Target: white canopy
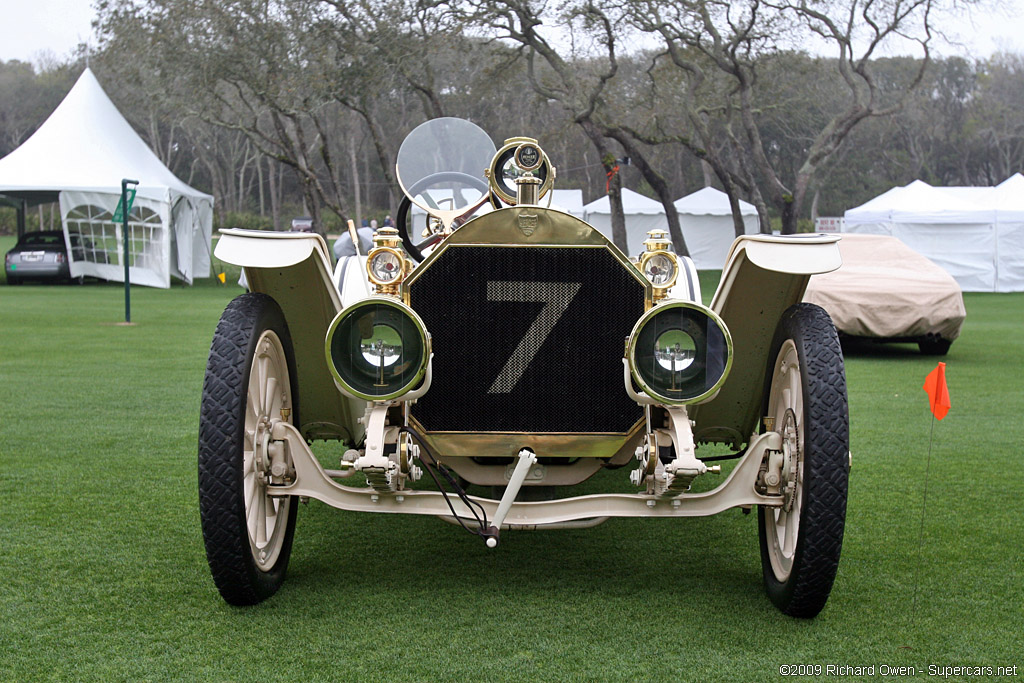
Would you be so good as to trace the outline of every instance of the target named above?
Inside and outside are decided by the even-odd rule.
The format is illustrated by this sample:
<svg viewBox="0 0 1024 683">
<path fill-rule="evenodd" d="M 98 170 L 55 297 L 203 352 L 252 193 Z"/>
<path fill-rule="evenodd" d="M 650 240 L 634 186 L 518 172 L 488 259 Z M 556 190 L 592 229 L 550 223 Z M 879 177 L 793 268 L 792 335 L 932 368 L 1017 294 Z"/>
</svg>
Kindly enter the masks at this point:
<svg viewBox="0 0 1024 683">
<path fill-rule="evenodd" d="M 1024 175 L 1016 173 L 994 188 L 993 187 L 994 203 L 996 210 L 1010 218 L 1024 220 Z"/>
<path fill-rule="evenodd" d="M 169 288 L 171 274 L 190 284 L 194 277 L 209 277 L 213 197 L 195 190 L 174 176 L 130 126 L 105 93 L 88 67 L 59 106 L 29 139 L 0 162 L 0 194 L 37 201 L 51 201 L 59 199 L 66 241 L 70 232 L 81 232 L 95 247 L 86 251 L 86 261 L 71 261 L 71 276 L 89 275 L 122 282 L 123 276 L 121 222 L 113 223 L 112 216 L 120 198 L 122 178 L 140 181 L 130 218 L 130 278 L 133 283 Z"/>
<path fill-rule="evenodd" d="M 679 214 L 681 229 L 692 260 L 699 270 L 719 270 L 723 268 L 731 246 L 736 236 L 731 207 L 726 193 L 711 187 L 706 187 L 673 202 Z M 755 234 L 760 231 L 756 206 L 741 200 L 739 204 L 745 234 Z"/>
<path fill-rule="evenodd" d="M 1016 175 L 997 188 L 959 188 L 955 190 L 933 187 L 919 180 L 904 187 L 896 187 L 862 205 L 846 212 L 844 231 L 849 232 L 893 235 L 949 272 L 965 291 L 1024 291 L 1024 193 L 1021 189 L 1024 179 Z"/>
<path fill-rule="evenodd" d="M 636 256 L 643 251 L 643 243 L 649 231 L 655 229 L 668 230 L 668 224 L 662 204 L 624 187 L 621 192 L 627 236 L 628 255 Z M 612 241 L 610 198 L 605 195 L 583 207 L 585 220 Z"/>
<path fill-rule="evenodd" d="M 1024 291 L 1024 177 L 1020 173 L 1016 173 L 994 188 L 994 205 L 997 219 L 996 252 L 997 291 Z"/>
<path fill-rule="evenodd" d="M 942 191 L 985 210 L 995 210 L 995 269 L 996 291 L 1024 291 L 1024 176 L 1017 172 L 998 186 L 990 187 L 940 187 Z"/>
<path fill-rule="evenodd" d="M 581 189 L 552 189 L 551 208 L 557 208 L 578 218 L 584 219 L 585 214 L 583 200 L 583 193 Z M 541 199 L 541 205 L 546 205 L 547 197 Z"/>
</svg>

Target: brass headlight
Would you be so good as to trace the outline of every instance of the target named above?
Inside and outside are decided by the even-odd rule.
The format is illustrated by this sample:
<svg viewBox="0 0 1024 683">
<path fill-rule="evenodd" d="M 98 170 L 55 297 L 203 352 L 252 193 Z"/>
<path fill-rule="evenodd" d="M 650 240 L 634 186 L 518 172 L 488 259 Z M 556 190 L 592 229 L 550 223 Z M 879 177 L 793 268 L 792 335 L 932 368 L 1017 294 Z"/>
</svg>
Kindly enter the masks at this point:
<svg viewBox="0 0 1024 683">
<path fill-rule="evenodd" d="M 667 232 L 660 229 L 648 231 L 648 238 L 644 242 L 645 251 L 640 255 L 639 268 L 644 275 L 652 284 L 654 289 L 653 298 L 655 303 L 668 296 L 668 291 L 675 283 L 679 274 L 679 264 L 675 253 L 671 251 L 672 245 Z"/>
<path fill-rule="evenodd" d="M 391 248 L 374 248 L 368 257 L 367 266 L 369 278 L 376 286 L 387 286 L 395 284 L 400 280 L 404 272 L 404 257 L 398 250 Z"/>
<path fill-rule="evenodd" d="M 627 349 L 627 356 L 633 380 L 650 396 L 666 404 L 675 405 L 697 403 L 714 396 L 726 379 L 732 363 L 732 342 L 730 333 L 719 316 L 709 309 L 699 304 L 682 301 L 666 301 L 650 309 L 636 324 L 629 338 Z"/>
<path fill-rule="evenodd" d="M 328 366 L 337 383 L 349 394 L 367 400 L 389 400 L 400 397 L 414 388 L 424 376 L 430 354 L 429 339 L 424 323 L 412 309 L 395 299 L 381 297 L 363 300 L 341 311 L 331 323 L 326 339 L 326 351 Z"/>
<path fill-rule="evenodd" d="M 675 282 L 678 276 L 678 265 L 673 253 L 665 251 L 658 251 L 654 252 L 644 252 L 639 266 L 645 277 L 657 288 L 670 288 Z"/>
<path fill-rule="evenodd" d="M 401 239 L 396 229 L 391 227 L 382 227 L 375 232 L 373 237 L 374 247 L 370 250 L 366 264 L 369 280 L 375 285 L 378 292 L 383 294 L 392 295 L 397 294 L 398 286 L 404 278 L 406 267 L 405 257 L 401 249 Z"/>
<path fill-rule="evenodd" d="M 515 205 L 519 199 L 515 179 L 524 174 L 531 174 L 539 180 L 535 200 L 543 198 L 553 186 L 555 179 L 555 169 L 535 139 L 523 137 L 508 138 L 500 150 L 496 152 L 486 173 L 490 188 L 494 195 L 507 204 Z"/>
</svg>

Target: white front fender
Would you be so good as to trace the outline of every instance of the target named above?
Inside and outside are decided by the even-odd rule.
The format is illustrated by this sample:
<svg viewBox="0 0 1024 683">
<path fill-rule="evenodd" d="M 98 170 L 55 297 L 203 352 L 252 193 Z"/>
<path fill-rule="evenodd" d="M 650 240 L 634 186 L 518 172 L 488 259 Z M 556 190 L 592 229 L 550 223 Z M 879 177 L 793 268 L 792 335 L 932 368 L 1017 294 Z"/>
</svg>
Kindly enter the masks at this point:
<svg viewBox="0 0 1024 683">
<path fill-rule="evenodd" d="M 214 252 L 218 259 L 237 266 L 260 268 L 281 268 L 296 265 L 308 258 L 317 250 L 330 271 L 330 259 L 326 243 L 320 235 L 311 233 L 294 233 L 229 229 L 220 231 L 220 238 Z"/>
<path fill-rule="evenodd" d="M 327 365 L 325 346 L 326 333 L 332 320 L 342 308 L 341 298 L 331 276 L 331 261 L 325 240 L 319 234 L 237 230 L 223 230 L 215 254 L 221 260 L 243 267 L 250 290 L 272 297 L 282 309 L 292 338 L 297 376 L 299 428 L 305 439 L 340 439 L 352 445 L 361 444 L 366 428 L 357 422 L 365 410 L 365 402 L 345 397 L 336 388 Z"/>
<path fill-rule="evenodd" d="M 802 300 L 807 283 L 812 274 L 828 272 L 839 268 L 842 262 L 838 247 L 839 235 L 808 234 L 787 236 L 751 235 L 740 237 L 733 244 L 710 307 L 725 321 L 733 339 L 734 357 L 732 371 L 715 399 L 694 408 L 691 416 L 696 422 L 695 432 L 697 441 L 728 442 L 738 450 L 757 429 L 761 414 L 766 370 L 770 348 L 778 322 L 785 310 Z"/>
</svg>

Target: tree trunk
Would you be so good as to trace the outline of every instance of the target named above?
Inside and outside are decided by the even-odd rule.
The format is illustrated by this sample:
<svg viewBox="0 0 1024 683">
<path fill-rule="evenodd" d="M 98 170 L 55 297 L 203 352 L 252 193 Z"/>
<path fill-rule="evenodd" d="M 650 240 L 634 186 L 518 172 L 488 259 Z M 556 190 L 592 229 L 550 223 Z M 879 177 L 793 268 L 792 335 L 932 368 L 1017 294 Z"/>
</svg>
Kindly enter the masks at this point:
<svg viewBox="0 0 1024 683">
<path fill-rule="evenodd" d="M 265 216 L 265 184 L 263 168 L 263 162 L 264 158 L 261 154 L 257 159 L 257 164 L 256 164 L 258 180 L 258 188 L 259 214 L 261 218 Z"/>
<path fill-rule="evenodd" d="M 674 200 L 662 176 L 653 169 L 647 162 L 641 151 L 629 136 L 618 130 L 608 130 L 607 133 L 621 144 L 627 155 L 633 160 L 645 179 L 658 196 L 664 208 L 668 225 L 668 231 L 676 253 L 685 256 L 690 256 L 682 233 L 677 209 L 674 205 Z"/>
<path fill-rule="evenodd" d="M 734 193 L 726 193 L 729 203 L 734 225 L 734 236 L 738 238 L 746 233 L 745 228 L 745 224 L 743 223 L 740 205 L 740 198 Z"/>
<path fill-rule="evenodd" d="M 701 159 L 700 164 L 703 176 L 704 187 L 713 187 L 712 182 L 714 173 L 710 163 L 707 160 Z"/>
<path fill-rule="evenodd" d="M 272 225 L 275 231 L 280 230 L 280 198 L 279 189 L 280 181 L 279 172 L 280 164 L 275 169 L 272 158 L 268 157 L 268 170 Z"/>
<path fill-rule="evenodd" d="M 622 252 L 628 254 L 628 239 L 625 222 L 621 194 L 621 177 L 616 168 L 615 156 L 607 147 L 604 136 L 600 133 L 594 123 L 588 119 L 577 121 L 596 149 L 606 174 L 606 190 L 610 204 L 610 214 L 612 233 L 612 241 Z"/>
<path fill-rule="evenodd" d="M 370 200 L 371 196 L 370 174 L 368 166 L 368 159 L 366 154 L 363 154 L 361 158 L 362 164 L 362 177 L 365 184 L 363 190 L 363 194 L 366 198 L 368 205 Z M 369 206 L 368 206 L 367 211 L 368 216 L 371 212 Z"/>
<path fill-rule="evenodd" d="M 357 227 L 361 224 L 362 210 L 362 206 L 360 180 L 356 147 L 352 134 L 350 132 L 348 141 L 351 176 L 354 201 L 354 217 Z"/>
<path fill-rule="evenodd" d="M 784 195 L 779 206 L 781 221 L 781 234 L 786 235 L 792 235 L 797 233 L 797 215 L 795 209 L 793 197 L 790 195 Z"/>
<path fill-rule="evenodd" d="M 392 142 L 386 132 L 381 127 L 380 123 L 370 117 L 368 108 L 356 110 L 363 118 L 370 132 L 378 162 L 387 184 L 395 197 L 403 196 L 394 171 L 395 167 L 395 161 L 391 154 Z"/>
<path fill-rule="evenodd" d="M 743 221 L 739 203 L 740 199 L 739 194 L 740 189 L 735 179 L 725 168 L 720 166 L 720 161 L 715 163 L 719 165 L 713 165 L 704 159 L 700 159 L 702 164 L 712 168 L 722 184 L 725 192 L 729 201 L 734 225 L 734 233 L 735 237 L 739 237 L 745 234 L 745 225 Z M 758 207 L 759 215 L 762 207 Z"/>
<path fill-rule="evenodd" d="M 303 194 L 304 214 L 310 216 L 312 219 L 314 230 L 322 236 L 326 237 L 325 230 L 322 220 L 322 211 L 315 195 L 315 189 L 312 184 L 308 179 L 303 179 L 304 190 Z"/>
<path fill-rule="evenodd" d="M 609 199 L 610 214 L 613 243 L 624 253 L 629 255 L 628 236 L 625 223 L 621 192 L 622 188 L 621 175 L 615 173 L 609 177 L 607 192 Z M 605 165 L 606 170 L 611 173 L 609 167 Z"/>
<path fill-rule="evenodd" d="M 224 172 L 223 192 L 223 200 L 226 210 L 230 212 L 237 212 L 237 206 L 238 194 L 235 174 L 230 169 Z"/>
<path fill-rule="evenodd" d="M 247 196 L 248 163 L 249 159 L 247 154 L 243 153 L 241 161 L 238 165 L 239 167 L 237 182 L 238 186 L 237 193 L 237 211 L 242 212 L 244 209 L 244 200 Z"/>
<path fill-rule="evenodd" d="M 215 214 L 217 219 L 218 225 L 225 227 L 225 214 L 227 210 L 225 204 L 225 194 L 224 189 L 220 181 L 220 174 L 215 172 L 211 172 L 212 191 L 217 201 L 215 203 Z"/>
<path fill-rule="evenodd" d="M 594 187 L 594 180 L 592 176 L 591 169 L 591 163 L 588 158 L 586 151 L 584 151 L 584 158 L 583 156 L 584 164 L 584 173 L 586 180 L 585 187 L 590 188 Z"/>
<path fill-rule="evenodd" d="M 766 203 L 760 191 L 759 187 L 755 185 L 751 189 L 751 202 L 756 206 L 758 213 L 761 234 L 773 234 Z"/>
</svg>

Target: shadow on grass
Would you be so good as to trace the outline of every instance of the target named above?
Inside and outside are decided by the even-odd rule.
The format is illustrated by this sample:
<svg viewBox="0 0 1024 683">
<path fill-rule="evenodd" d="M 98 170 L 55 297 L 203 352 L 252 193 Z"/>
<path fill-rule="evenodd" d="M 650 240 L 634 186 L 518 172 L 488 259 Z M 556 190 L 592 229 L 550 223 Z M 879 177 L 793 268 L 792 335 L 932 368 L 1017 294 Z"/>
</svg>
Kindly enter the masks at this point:
<svg viewBox="0 0 1024 683">
<path fill-rule="evenodd" d="M 613 519 L 591 530 L 505 531 L 498 548 L 493 550 L 458 526 L 429 518 L 341 513 L 320 506 L 302 509 L 304 519 L 300 518 L 287 586 L 298 591 L 323 590 L 372 595 L 383 590 L 398 591 L 411 600 L 445 603 L 460 594 L 472 602 L 487 594 L 502 597 L 528 595 L 545 603 L 584 599 L 630 601 L 655 589 L 667 590 L 674 599 L 684 596 L 715 596 L 733 609 L 756 613 L 767 604 L 761 582 L 756 518 L 733 511 L 708 519 Z"/>
<path fill-rule="evenodd" d="M 865 338 L 841 337 L 841 343 L 844 356 L 883 359 L 900 359 L 910 357 L 919 358 L 923 357 L 916 343 L 890 342 L 880 342 Z"/>
</svg>

